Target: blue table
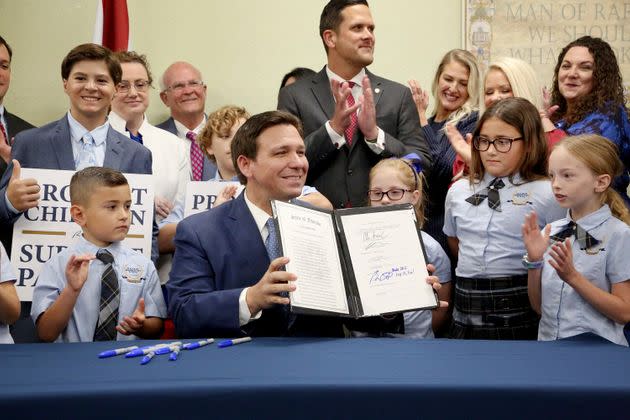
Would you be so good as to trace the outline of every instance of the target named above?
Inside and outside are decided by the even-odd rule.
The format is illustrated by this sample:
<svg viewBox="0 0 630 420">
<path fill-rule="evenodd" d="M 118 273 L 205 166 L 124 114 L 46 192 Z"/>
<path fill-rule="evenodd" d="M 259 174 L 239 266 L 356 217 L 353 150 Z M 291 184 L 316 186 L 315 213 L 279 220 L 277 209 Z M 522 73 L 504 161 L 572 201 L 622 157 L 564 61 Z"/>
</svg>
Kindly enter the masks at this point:
<svg viewBox="0 0 630 420">
<path fill-rule="evenodd" d="M 573 339 L 547 343 L 441 340 L 361 339 L 302 339 L 260 338 L 234 347 L 219 349 L 215 344 L 182 354 L 177 362 L 169 362 L 166 356 L 157 356 L 147 365 L 141 366 L 138 359 L 111 358 L 98 360 L 97 353 L 112 348 L 112 343 L 54 344 L 24 344 L 0 346 L 0 418 L 132 418 L 136 419 L 167 418 L 176 419 L 225 417 L 260 418 L 528 418 L 630 418 L 630 350 L 591 336 L 583 336 Z"/>
</svg>

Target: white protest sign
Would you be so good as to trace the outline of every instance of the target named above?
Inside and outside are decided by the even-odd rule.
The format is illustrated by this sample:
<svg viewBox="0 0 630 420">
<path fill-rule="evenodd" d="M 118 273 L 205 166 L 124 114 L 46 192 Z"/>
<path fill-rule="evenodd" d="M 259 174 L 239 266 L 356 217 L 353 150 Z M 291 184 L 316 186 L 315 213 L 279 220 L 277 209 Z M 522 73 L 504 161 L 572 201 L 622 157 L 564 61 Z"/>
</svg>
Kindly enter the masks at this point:
<svg viewBox="0 0 630 420">
<path fill-rule="evenodd" d="M 39 205 L 24 212 L 14 224 L 11 260 L 17 279 L 16 286 L 19 298 L 23 301 L 31 301 L 33 289 L 43 264 L 53 256 L 66 248 L 81 235 L 81 228 L 72 220 L 70 212 L 70 180 L 75 171 L 22 168 L 21 178 L 35 178 L 41 187 Z M 123 243 L 150 258 L 151 254 L 154 193 L 152 182 L 152 175 L 136 174 L 124 174 L 131 187 L 131 227 Z"/>
<path fill-rule="evenodd" d="M 184 217 L 186 217 L 212 208 L 215 202 L 217 197 L 224 188 L 230 185 L 234 185 L 238 187 L 236 196 L 238 196 L 244 188 L 240 183 L 236 182 L 212 181 L 190 181 L 187 185 L 186 192 L 184 213 Z"/>
</svg>

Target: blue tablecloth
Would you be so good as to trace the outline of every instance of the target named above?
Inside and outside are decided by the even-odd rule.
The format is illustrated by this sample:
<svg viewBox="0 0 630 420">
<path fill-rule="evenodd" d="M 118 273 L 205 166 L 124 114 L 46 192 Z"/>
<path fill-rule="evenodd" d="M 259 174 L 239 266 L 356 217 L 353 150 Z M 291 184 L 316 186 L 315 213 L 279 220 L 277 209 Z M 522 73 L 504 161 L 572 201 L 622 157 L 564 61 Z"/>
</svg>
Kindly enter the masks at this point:
<svg viewBox="0 0 630 420">
<path fill-rule="evenodd" d="M 133 418 L 137 419 L 168 418 L 176 419 L 225 417 L 258 418 L 529 418 L 630 418 L 630 350 L 591 336 L 553 342 L 506 342 L 484 341 L 376 339 L 304 339 L 258 338 L 249 343 L 221 349 L 214 344 L 192 351 L 182 352 L 178 361 L 172 362 L 165 356 L 158 356 L 142 367 L 139 359 L 112 358 L 98 360 L 97 353 L 112 348 L 112 343 L 54 344 L 25 344 L 0 346 L 0 418 Z M 113 347 L 125 347 L 117 342 Z"/>
</svg>

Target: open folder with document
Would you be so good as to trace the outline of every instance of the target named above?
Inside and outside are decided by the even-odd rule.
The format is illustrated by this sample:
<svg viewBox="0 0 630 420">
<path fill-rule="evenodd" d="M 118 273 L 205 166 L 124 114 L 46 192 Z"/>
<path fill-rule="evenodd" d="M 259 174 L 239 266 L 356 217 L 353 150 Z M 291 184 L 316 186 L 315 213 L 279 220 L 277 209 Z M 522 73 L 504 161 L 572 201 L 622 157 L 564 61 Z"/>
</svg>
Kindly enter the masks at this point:
<svg viewBox="0 0 630 420">
<path fill-rule="evenodd" d="M 436 308 L 438 304 L 437 296 L 431 286 L 425 282 L 428 275 L 424 247 L 415 223 L 414 208 L 409 204 L 380 207 L 355 208 L 330 211 L 279 201 L 271 201 L 282 246 L 282 254 L 290 259 L 285 269 L 297 276 L 296 290 L 290 294 L 291 310 L 297 313 L 329 315 L 333 314 L 357 318 L 415 310 Z"/>
</svg>

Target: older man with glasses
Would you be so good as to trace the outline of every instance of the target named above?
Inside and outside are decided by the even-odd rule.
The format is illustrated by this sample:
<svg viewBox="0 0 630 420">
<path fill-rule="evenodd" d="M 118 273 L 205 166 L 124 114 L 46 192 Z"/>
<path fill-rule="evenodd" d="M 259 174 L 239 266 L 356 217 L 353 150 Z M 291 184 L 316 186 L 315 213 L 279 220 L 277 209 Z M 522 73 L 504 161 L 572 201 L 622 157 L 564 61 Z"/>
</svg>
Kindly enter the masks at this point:
<svg viewBox="0 0 630 420">
<path fill-rule="evenodd" d="M 187 62 L 175 62 L 166 69 L 160 81 L 160 97 L 164 104 L 171 110 L 171 117 L 156 126 L 170 132 L 187 141 L 189 152 L 191 175 L 190 179 L 198 181 L 211 179 L 216 173 L 216 166 L 205 157 L 196 141 L 197 136 L 206 124 L 207 117 L 204 111 L 207 88 L 199 70 Z"/>
</svg>

